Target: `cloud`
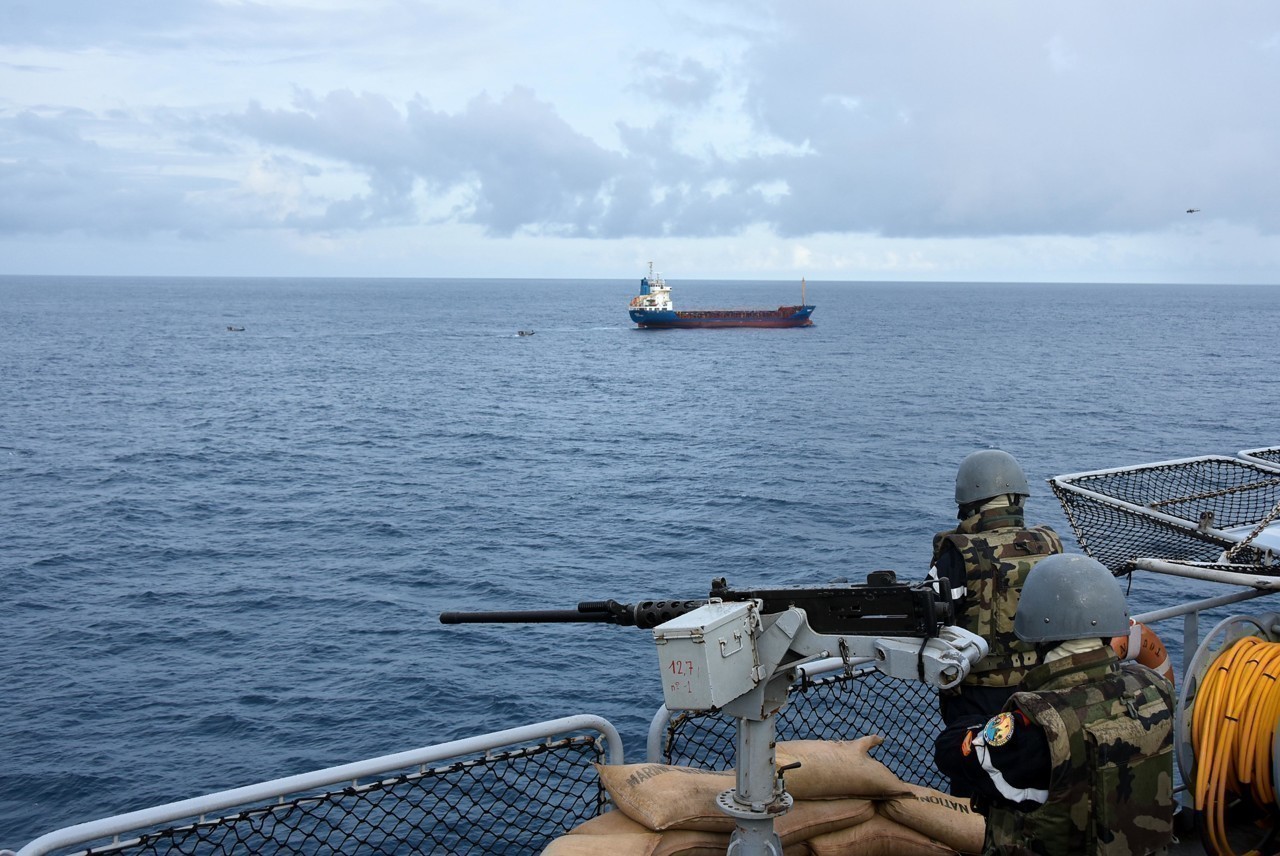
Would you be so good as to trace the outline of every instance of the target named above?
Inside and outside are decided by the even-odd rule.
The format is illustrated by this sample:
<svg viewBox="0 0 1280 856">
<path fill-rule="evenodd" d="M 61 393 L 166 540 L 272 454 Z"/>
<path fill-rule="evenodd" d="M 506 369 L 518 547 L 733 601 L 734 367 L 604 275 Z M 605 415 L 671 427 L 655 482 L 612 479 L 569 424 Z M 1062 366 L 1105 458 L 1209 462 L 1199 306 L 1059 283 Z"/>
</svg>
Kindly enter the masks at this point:
<svg viewBox="0 0 1280 856">
<path fill-rule="evenodd" d="M 1084 0 L 1068 14 L 1042 4 L 901 2 L 755 2 L 746 25 L 731 21 L 739 5 L 570 3 L 574 14 L 552 22 L 502 4 L 351 3 L 127 0 L 109 5 L 81 2 L 9 5 L 0 10 L 0 44 L 13 46 L 2 72 L 12 81 L 0 103 L 0 234 L 188 235 L 209 238 L 261 232 L 324 237 L 399 229 L 475 226 L 489 238 L 707 239 L 767 233 L 781 239 L 879 236 L 904 241 L 1143 235 L 1178 229 L 1188 206 L 1231 227 L 1231 234 L 1278 235 L 1280 116 L 1269 104 L 1280 78 L 1273 7 L 1247 0 L 1230 1 L 1230 14 L 1185 0 L 1122 6 Z"/>
<path fill-rule="evenodd" d="M 586 235 L 597 217 L 602 195 L 617 172 L 620 158 L 574 130 L 531 91 L 518 87 L 499 100 L 478 96 L 459 114 L 433 110 L 425 100 L 417 99 L 400 109 L 381 96 L 340 91 L 318 97 L 301 91 L 293 108 L 271 110 L 255 104 L 243 113 L 221 117 L 220 123 L 265 146 L 285 146 L 303 155 L 354 168 L 368 176 L 369 193 L 334 201 L 324 216 L 309 223 L 296 218 L 291 225 L 330 228 L 348 228 L 413 219 L 411 197 L 418 181 L 435 197 L 446 196 L 465 186 L 474 200 L 461 219 L 483 225 L 492 235 L 509 235 L 523 227 L 543 226 Z"/>
<path fill-rule="evenodd" d="M 742 66 L 759 132 L 807 145 L 813 156 L 777 164 L 793 191 L 774 223 L 783 234 L 803 234 L 822 226 L 900 236 L 1083 234 L 1161 228 L 1191 200 L 1210 198 L 1218 214 L 1273 232 L 1280 226 L 1274 208 L 1261 200 L 1280 191 L 1280 176 L 1263 150 L 1280 143 L 1274 110 L 1260 116 L 1256 102 L 1260 79 L 1280 82 L 1275 61 L 1264 56 L 1249 21 L 1182 4 L 1178 17 L 1145 3 L 1107 11 L 1107 26 L 1098 28 L 1096 15 L 1053 16 L 1038 5 L 906 3 L 893 5 L 816 3 L 796 9 L 777 38 L 755 42 Z M 805 86 L 795 87 L 797 57 L 804 57 Z M 817 213 L 842 199 L 841 212 Z M 927 16 L 929 27 L 911 27 Z"/>
<path fill-rule="evenodd" d="M 82 137 L 77 126 L 77 121 L 88 117 L 81 111 L 64 111 L 57 115 L 43 115 L 31 110 L 23 110 L 11 118 L 0 119 L 0 133 L 10 137 L 42 140 L 59 144 L 66 147 L 75 148 L 94 145 Z"/>
<path fill-rule="evenodd" d="M 665 52 L 647 50 L 640 53 L 634 63 L 639 79 L 632 85 L 635 89 L 663 102 L 682 108 L 692 108 L 708 104 L 718 88 L 719 82 L 718 74 L 700 61 L 690 57 L 680 58 Z"/>
<path fill-rule="evenodd" d="M 0 233 L 64 233 L 70 231 L 121 238 L 135 238 L 158 232 L 173 232 L 196 238 L 206 234 L 209 226 L 184 204 L 184 193 L 199 189 L 204 183 L 188 179 L 182 182 L 82 168 L 76 166 L 29 162 L 0 163 Z"/>
<path fill-rule="evenodd" d="M 309 3 L 304 0 L 277 0 L 269 3 L 234 0 L 183 0 L 180 4 L 163 0 L 113 0 L 109 4 L 90 0 L 60 0 L 54 3 L 22 2 L 0 4 L 0 45 L 19 47 L 35 46 L 76 50 L 99 48 L 133 51 L 180 50 L 256 46 L 298 46 L 318 44 L 320 35 L 325 33 L 329 44 L 342 43 L 369 34 L 371 20 L 380 14 L 404 18 L 416 4 L 394 0 L 380 3 L 374 0 L 346 7 L 340 4 Z"/>
</svg>

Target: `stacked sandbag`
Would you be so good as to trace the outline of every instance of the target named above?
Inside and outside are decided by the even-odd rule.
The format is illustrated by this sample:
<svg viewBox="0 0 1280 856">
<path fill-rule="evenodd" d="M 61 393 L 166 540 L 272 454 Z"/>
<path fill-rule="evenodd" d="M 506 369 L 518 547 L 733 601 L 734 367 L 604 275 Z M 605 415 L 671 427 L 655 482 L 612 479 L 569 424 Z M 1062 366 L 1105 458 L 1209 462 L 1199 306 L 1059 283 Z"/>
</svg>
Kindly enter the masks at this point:
<svg viewBox="0 0 1280 856">
<path fill-rule="evenodd" d="M 630 819 L 620 811 L 613 810 L 587 821 L 567 834 L 555 840 L 543 852 L 543 856 L 723 856 L 728 847 L 732 826 L 727 830 L 718 832 L 686 829 L 670 829 L 660 832 L 651 831 L 642 824 Z M 811 856 L 811 852 L 804 842 L 784 847 L 784 856 Z"/>
<path fill-rule="evenodd" d="M 909 793 L 878 802 L 876 807 L 879 815 L 902 826 L 912 829 L 963 854 L 980 854 L 983 849 L 986 827 L 985 818 L 971 808 L 968 798 L 958 798 L 934 789 L 917 785 L 907 785 Z"/>
<path fill-rule="evenodd" d="M 846 853 L 921 854 L 925 856 L 943 853 L 981 854 L 985 833 L 985 819 L 971 808 L 967 801 L 924 786 L 905 783 L 869 752 L 884 741 L 879 735 L 869 735 L 850 741 L 803 740 L 778 742 L 776 752 L 778 767 L 799 761 L 801 766 L 784 774 L 788 791 L 797 799 L 827 799 L 843 796 L 859 796 L 873 801 L 877 817 L 858 832 L 851 827 L 808 840 L 816 856 L 841 856 Z M 844 848 L 845 841 L 856 842 L 856 847 Z"/>
<path fill-rule="evenodd" d="M 985 821 L 963 802 L 931 789 L 905 783 L 868 753 L 883 741 L 876 735 L 849 741 L 780 741 L 776 751 L 778 766 L 799 762 L 801 766 L 786 772 L 786 786 L 794 801 L 791 809 L 773 820 L 787 856 L 843 856 L 847 854 L 893 854 L 929 856 L 981 852 Z M 616 809 L 588 821 L 551 843 L 542 856 L 583 856 L 606 853 L 621 856 L 694 856 L 724 853 L 736 822 L 717 807 L 716 796 L 735 785 L 734 773 L 658 764 L 596 765 L 602 782 Z"/>
</svg>

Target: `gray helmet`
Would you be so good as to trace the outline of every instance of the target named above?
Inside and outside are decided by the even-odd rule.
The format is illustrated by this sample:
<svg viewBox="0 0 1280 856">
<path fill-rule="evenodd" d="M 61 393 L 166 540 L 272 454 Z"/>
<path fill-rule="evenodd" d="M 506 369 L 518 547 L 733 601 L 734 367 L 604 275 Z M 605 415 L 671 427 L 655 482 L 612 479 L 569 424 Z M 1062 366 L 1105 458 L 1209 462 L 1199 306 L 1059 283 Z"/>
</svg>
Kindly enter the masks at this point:
<svg viewBox="0 0 1280 856">
<path fill-rule="evenodd" d="M 1100 562 L 1080 554 L 1055 554 L 1040 560 L 1028 573 L 1015 614 L 1014 631 L 1019 639 L 1033 643 L 1100 637 L 1111 637 L 1126 634 L 1130 626 L 1128 610 L 1119 582 Z"/>
<path fill-rule="evenodd" d="M 1003 451 L 991 449 L 973 452 L 962 461 L 957 471 L 956 479 L 955 498 L 957 505 L 966 505 L 1003 494 L 1030 495 L 1028 483 L 1021 467 L 1013 456 Z"/>
</svg>

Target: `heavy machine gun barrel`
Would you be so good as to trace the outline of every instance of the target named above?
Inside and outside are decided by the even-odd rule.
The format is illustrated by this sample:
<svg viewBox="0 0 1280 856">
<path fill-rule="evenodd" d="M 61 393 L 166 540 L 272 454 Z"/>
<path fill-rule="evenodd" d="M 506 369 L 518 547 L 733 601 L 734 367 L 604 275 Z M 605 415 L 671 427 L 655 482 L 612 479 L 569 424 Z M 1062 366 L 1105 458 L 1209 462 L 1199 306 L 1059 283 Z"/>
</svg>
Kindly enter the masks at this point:
<svg viewBox="0 0 1280 856">
<path fill-rule="evenodd" d="M 615 600 L 580 602 L 575 610 L 520 610 L 481 612 L 443 612 L 439 619 L 445 624 L 480 623 L 604 623 L 649 629 L 705 605 L 707 600 L 648 600 L 626 605 Z"/>
</svg>

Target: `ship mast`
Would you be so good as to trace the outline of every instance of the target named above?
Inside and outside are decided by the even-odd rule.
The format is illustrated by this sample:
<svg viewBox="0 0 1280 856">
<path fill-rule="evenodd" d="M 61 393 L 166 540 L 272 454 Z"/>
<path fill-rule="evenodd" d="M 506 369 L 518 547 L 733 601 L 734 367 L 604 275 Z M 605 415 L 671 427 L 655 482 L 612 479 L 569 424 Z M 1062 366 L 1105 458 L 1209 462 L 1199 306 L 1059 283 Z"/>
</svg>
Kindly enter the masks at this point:
<svg viewBox="0 0 1280 856">
<path fill-rule="evenodd" d="M 802 307 L 807 306 L 805 295 L 805 279 L 806 278 L 802 277 Z"/>
</svg>

